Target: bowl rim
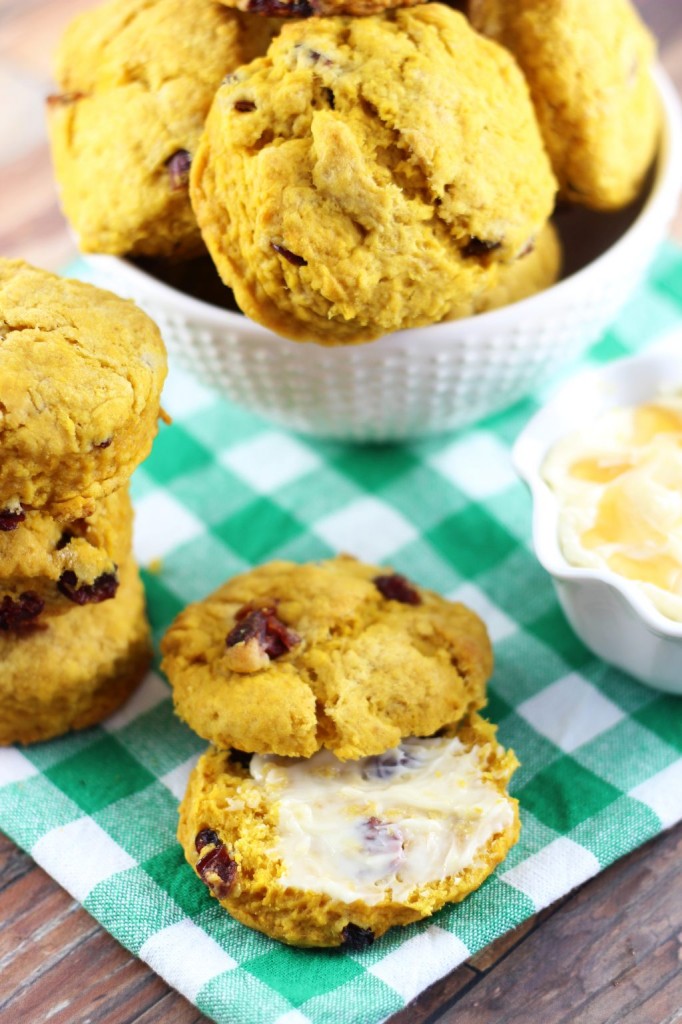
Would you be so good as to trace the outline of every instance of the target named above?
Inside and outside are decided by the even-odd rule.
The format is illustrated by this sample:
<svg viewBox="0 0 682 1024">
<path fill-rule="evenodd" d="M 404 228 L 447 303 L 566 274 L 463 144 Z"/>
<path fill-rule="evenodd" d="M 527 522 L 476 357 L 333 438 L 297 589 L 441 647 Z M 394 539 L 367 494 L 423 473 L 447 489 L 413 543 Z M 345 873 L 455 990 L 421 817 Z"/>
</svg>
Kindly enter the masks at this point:
<svg viewBox="0 0 682 1024">
<path fill-rule="evenodd" d="M 682 640 L 682 622 L 672 619 L 659 610 L 636 581 L 627 579 L 608 569 L 591 569 L 570 564 L 561 551 L 558 535 L 559 499 L 541 475 L 542 464 L 554 442 L 579 425 L 580 405 L 577 413 L 565 411 L 576 409 L 576 397 L 596 394 L 597 413 L 624 404 L 618 397 L 618 388 L 623 382 L 641 384 L 643 391 L 651 397 L 651 391 L 642 384 L 650 374 L 661 381 L 668 379 L 672 367 L 682 388 L 682 326 L 666 334 L 645 352 L 580 372 L 561 384 L 551 397 L 526 425 L 516 439 L 511 452 L 514 469 L 528 487 L 532 497 L 532 536 L 534 552 L 540 564 L 557 581 L 604 585 L 621 596 L 651 633 L 666 639 Z M 573 416 L 573 428 L 564 424 Z M 556 430 L 560 422 L 563 429 Z"/>
<path fill-rule="evenodd" d="M 296 345 L 307 344 L 327 350 L 347 351 L 380 344 L 384 350 L 405 343 L 409 335 L 418 332 L 424 342 L 424 332 L 428 332 L 428 340 L 436 343 L 458 331 L 475 329 L 477 333 L 491 331 L 507 320 L 512 309 L 515 319 L 531 316 L 581 288 L 584 281 L 619 259 L 624 250 L 635 244 L 650 223 L 671 218 L 682 186 L 682 103 L 668 74 L 659 63 L 651 71 L 658 92 L 662 113 L 661 134 L 654 178 L 650 193 L 636 219 L 615 243 L 584 267 L 541 292 L 503 307 L 469 317 L 441 322 L 416 328 L 407 328 L 361 344 L 324 345 L 318 342 L 289 339 L 257 323 L 244 314 L 234 312 L 190 296 L 152 276 L 123 257 L 92 253 L 81 253 L 83 260 L 111 276 L 123 276 L 168 307 L 182 310 L 187 316 L 219 328 L 237 330 L 243 335 L 251 335 Z"/>
</svg>

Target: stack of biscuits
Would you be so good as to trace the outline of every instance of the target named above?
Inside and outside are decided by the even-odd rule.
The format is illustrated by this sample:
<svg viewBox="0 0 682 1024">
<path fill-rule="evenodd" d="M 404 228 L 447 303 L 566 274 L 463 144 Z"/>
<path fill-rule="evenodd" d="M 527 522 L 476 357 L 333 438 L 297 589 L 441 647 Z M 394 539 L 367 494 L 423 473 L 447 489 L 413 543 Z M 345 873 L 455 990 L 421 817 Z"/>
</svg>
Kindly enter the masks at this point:
<svg viewBox="0 0 682 1024">
<path fill-rule="evenodd" d="M 0 744 L 37 742 L 100 721 L 119 706 L 143 677 L 150 661 L 150 639 L 140 578 L 131 552 L 132 512 L 127 482 L 133 470 L 148 453 L 157 429 L 160 393 L 166 373 L 165 348 L 155 324 L 133 304 L 85 283 L 65 280 L 16 260 L 0 259 L 0 666 Z"/>
<path fill-rule="evenodd" d="M 77 18 L 64 37 L 57 59 L 57 91 L 48 104 L 52 151 L 64 208 L 84 250 L 154 260 L 154 271 L 180 284 L 208 276 L 190 269 L 192 259 L 207 251 L 224 284 L 215 299 L 288 338 L 325 344 L 354 344 L 394 331 L 483 312 L 533 294 L 556 282 L 561 269 L 561 245 L 550 219 L 557 198 L 595 210 L 617 210 L 637 197 L 656 151 L 660 121 L 659 103 L 651 72 L 655 44 L 629 0 L 477 0 L 451 5 L 400 0 L 111 0 Z"/>
<path fill-rule="evenodd" d="M 446 903 L 458 901 L 480 885 L 518 839 L 518 805 L 505 791 L 517 761 L 495 741 L 495 728 L 476 713 L 486 703 L 486 683 L 492 668 L 492 652 L 484 624 L 472 611 L 413 584 L 401 575 L 342 556 L 326 562 L 304 565 L 273 561 L 229 581 L 207 599 L 182 611 L 162 641 L 163 667 L 172 685 L 176 712 L 212 746 L 194 768 L 180 811 L 179 838 L 188 862 L 225 909 L 240 921 L 288 944 L 362 949 L 391 927 L 428 917 Z"/>
</svg>

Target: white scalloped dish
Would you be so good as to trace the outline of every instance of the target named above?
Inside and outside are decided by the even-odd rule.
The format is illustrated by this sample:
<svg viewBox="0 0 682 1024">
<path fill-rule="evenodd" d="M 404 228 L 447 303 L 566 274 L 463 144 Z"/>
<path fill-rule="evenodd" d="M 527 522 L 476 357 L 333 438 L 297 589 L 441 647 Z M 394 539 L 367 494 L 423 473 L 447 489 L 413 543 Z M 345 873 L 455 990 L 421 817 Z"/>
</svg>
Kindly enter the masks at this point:
<svg viewBox="0 0 682 1024">
<path fill-rule="evenodd" d="M 561 606 L 577 635 L 596 655 L 651 687 L 682 696 L 682 622 L 669 618 L 656 608 L 639 584 L 608 569 L 581 568 L 568 563 L 559 544 L 559 500 L 542 475 L 544 461 L 555 443 L 608 410 L 624 406 L 637 406 L 654 400 L 662 391 L 682 386 L 682 331 L 670 336 L 646 354 L 622 360 L 578 376 L 569 381 L 529 423 L 515 442 L 513 457 L 516 470 L 529 487 L 533 498 L 533 541 L 536 555 L 542 566 L 552 577 Z"/>
</svg>

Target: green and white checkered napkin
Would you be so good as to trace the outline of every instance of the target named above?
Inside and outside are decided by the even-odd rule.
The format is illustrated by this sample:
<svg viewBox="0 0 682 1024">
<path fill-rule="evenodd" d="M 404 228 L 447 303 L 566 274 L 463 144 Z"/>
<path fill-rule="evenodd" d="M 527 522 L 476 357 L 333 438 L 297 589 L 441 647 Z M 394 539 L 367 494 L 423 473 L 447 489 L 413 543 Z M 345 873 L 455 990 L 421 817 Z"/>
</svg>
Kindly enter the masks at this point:
<svg viewBox="0 0 682 1024">
<path fill-rule="evenodd" d="M 387 562 L 414 580 L 474 606 L 488 623 L 497 655 L 488 713 L 500 726 L 499 736 L 522 760 L 512 788 L 521 803 L 523 828 L 520 842 L 481 890 L 422 924 L 393 931 L 365 952 L 301 951 L 283 946 L 230 920 L 185 863 L 175 839 L 176 808 L 192 766 L 205 744 L 173 716 L 168 687 L 154 672 L 125 708 L 100 727 L 53 742 L 0 753 L 0 826 L 119 940 L 216 1021 L 237 1024 L 376 1024 L 486 944 L 682 817 L 682 700 L 651 691 L 595 659 L 574 636 L 559 610 L 551 583 L 530 552 L 530 499 L 510 468 L 510 445 L 539 403 L 533 399 L 464 431 L 411 445 L 362 449 L 290 435 L 226 403 L 186 378 L 172 373 L 163 400 L 175 423 L 162 428 L 152 455 L 132 481 L 137 510 L 136 551 L 143 566 L 162 565 L 144 574 L 156 640 L 185 603 L 202 598 L 226 578 L 268 558 L 321 559 L 343 549 L 369 561 Z M 589 354 L 594 363 L 625 355 L 680 324 L 682 317 L 682 253 L 666 245 L 649 276 L 616 325 Z"/>
</svg>

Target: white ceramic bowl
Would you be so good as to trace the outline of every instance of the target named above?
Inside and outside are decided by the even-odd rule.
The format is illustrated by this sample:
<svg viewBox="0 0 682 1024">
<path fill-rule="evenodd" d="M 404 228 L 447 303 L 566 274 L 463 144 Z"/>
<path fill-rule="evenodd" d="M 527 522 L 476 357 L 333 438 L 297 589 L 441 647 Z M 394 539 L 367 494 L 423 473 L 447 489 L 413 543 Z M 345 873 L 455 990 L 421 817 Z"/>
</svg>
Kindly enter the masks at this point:
<svg viewBox="0 0 682 1024">
<path fill-rule="evenodd" d="M 331 347 L 287 341 L 241 315 L 198 300 L 168 286 L 127 261 L 109 256 L 86 256 L 97 283 L 137 301 L 158 323 L 174 360 L 201 381 L 221 391 L 230 399 L 286 427 L 320 436 L 359 441 L 383 441 L 413 438 L 459 427 L 504 408 L 524 396 L 590 345 L 613 319 L 650 262 L 673 217 L 682 181 L 682 121 L 679 102 L 669 79 L 659 69 L 656 78 L 665 118 L 661 146 L 649 194 L 635 220 L 613 245 L 615 219 L 604 214 L 585 218 L 582 229 L 583 242 L 592 231 L 600 237 L 593 249 L 602 253 L 585 267 L 544 292 L 510 306 L 474 317 L 399 332 L 364 345 Z"/>
<path fill-rule="evenodd" d="M 529 486 L 533 499 L 533 540 L 535 552 L 543 568 L 552 576 L 559 600 L 572 627 L 588 648 L 603 659 L 652 687 L 682 695 L 682 624 L 663 615 L 636 583 L 607 570 L 587 569 L 570 565 L 561 552 L 558 537 L 558 500 L 541 475 L 541 467 L 550 448 L 557 440 L 615 406 L 636 405 L 650 400 L 663 387 L 682 386 L 682 331 L 671 336 L 644 355 L 617 361 L 601 369 L 581 374 L 569 381 L 528 424 L 515 443 L 513 457 L 516 470 Z"/>
</svg>

